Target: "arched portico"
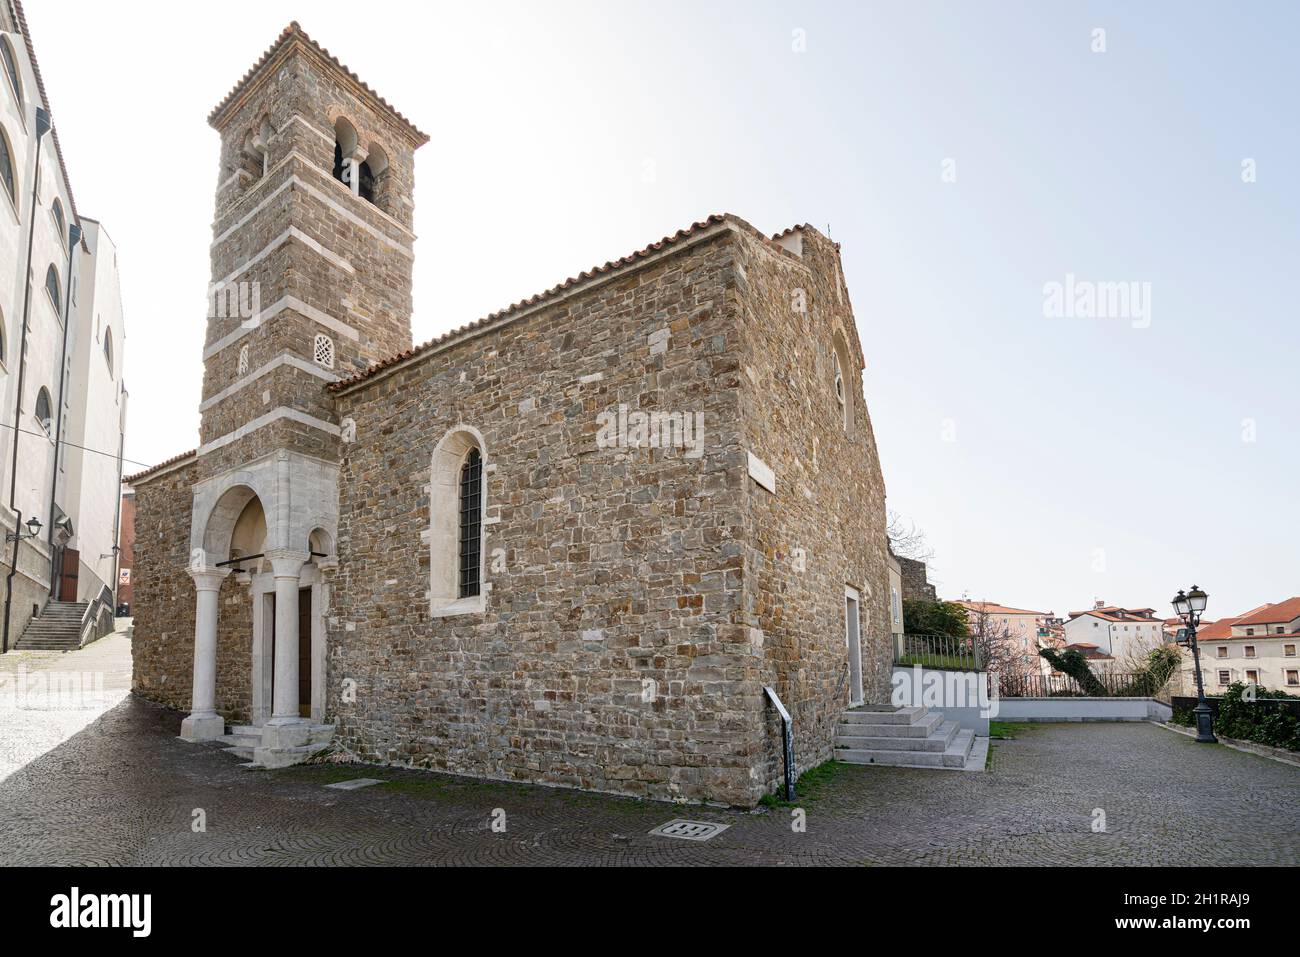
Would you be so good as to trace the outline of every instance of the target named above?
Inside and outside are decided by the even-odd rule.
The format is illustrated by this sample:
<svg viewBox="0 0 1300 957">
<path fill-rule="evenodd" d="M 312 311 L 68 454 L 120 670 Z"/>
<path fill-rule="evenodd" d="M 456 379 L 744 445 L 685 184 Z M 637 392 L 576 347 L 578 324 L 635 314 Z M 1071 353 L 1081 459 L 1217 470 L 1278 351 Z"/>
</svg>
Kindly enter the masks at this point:
<svg viewBox="0 0 1300 957">
<path fill-rule="evenodd" d="M 336 520 L 328 506 L 322 511 L 290 507 L 291 492 L 333 490 L 317 475 L 307 472 L 308 481 L 294 481 L 304 470 L 283 454 L 195 487 L 189 572 L 196 584 L 196 601 L 192 713 L 182 722 L 181 737 L 189 741 L 212 740 L 226 736 L 226 719 L 215 710 L 220 588 L 230 574 L 248 589 L 252 628 L 252 658 L 250 665 L 252 727 L 239 729 L 234 737 L 257 739 L 249 743 L 257 763 L 279 763 L 277 755 L 306 746 L 325 719 L 325 616 L 329 603 L 329 576 L 336 564 L 333 552 Z M 337 502 L 333 494 L 325 502 Z"/>
</svg>

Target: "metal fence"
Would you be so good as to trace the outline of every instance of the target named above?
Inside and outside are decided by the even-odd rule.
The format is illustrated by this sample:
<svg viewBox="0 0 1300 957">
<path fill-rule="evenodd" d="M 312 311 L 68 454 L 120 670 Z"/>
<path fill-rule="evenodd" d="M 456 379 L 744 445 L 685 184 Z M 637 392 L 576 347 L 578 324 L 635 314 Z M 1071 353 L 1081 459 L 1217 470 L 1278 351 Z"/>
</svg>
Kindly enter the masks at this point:
<svg viewBox="0 0 1300 957">
<path fill-rule="evenodd" d="M 923 667 L 951 670 L 982 670 L 982 659 L 974 639 L 969 637 L 922 635 L 896 635 L 894 663 L 901 666 L 919 665 Z"/>
<path fill-rule="evenodd" d="M 1000 673 L 996 675 L 998 696 L 1006 698 L 1081 697 L 1151 697 L 1161 690 L 1163 683 L 1158 684 L 1149 673 L 1118 673 L 1100 672 L 1094 674 L 1087 687 L 1068 675 Z"/>
</svg>

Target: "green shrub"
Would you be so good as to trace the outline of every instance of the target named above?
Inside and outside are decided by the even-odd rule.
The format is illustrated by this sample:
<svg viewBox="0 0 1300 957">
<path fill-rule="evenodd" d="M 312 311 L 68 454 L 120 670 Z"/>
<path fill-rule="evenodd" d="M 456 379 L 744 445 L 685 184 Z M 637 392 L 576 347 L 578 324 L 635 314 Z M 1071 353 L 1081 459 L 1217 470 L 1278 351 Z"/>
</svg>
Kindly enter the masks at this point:
<svg viewBox="0 0 1300 957">
<path fill-rule="evenodd" d="M 1215 732 L 1225 737 L 1251 741 L 1275 747 L 1300 751 L 1300 719 L 1272 702 L 1293 697 L 1283 692 L 1272 692 L 1256 685 L 1252 702 L 1246 695 L 1247 684 L 1239 682 L 1231 684 L 1220 700 L 1218 713 L 1214 723 Z"/>
</svg>

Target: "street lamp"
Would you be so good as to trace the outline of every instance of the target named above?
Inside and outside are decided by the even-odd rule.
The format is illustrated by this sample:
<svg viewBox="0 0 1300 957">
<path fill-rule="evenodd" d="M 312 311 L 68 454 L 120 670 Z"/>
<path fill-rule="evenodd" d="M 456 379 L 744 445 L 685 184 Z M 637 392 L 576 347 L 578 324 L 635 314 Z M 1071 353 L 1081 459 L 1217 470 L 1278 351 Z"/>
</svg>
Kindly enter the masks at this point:
<svg viewBox="0 0 1300 957">
<path fill-rule="evenodd" d="M 20 532 L 10 533 L 6 534 L 6 541 L 17 542 L 29 538 L 37 538 L 43 525 L 41 521 L 36 516 L 32 516 L 25 525 L 29 533 L 25 535 Z"/>
<path fill-rule="evenodd" d="M 1179 591 L 1172 601 L 1173 606 L 1177 614 L 1186 624 L 1187 639 L 1193 654 L 1198 696 L 1198 703 L 1195 710 L 1197 732 L 1196 741 L 1203 743 L 1216 743 L 1217 740 L 1212 731 L 1212 714 L 1205 697 L 1199 657 L 1199 649 L 1196 636 L 1196 629 L 1207 603 L 1208 595 L 1194 584 L 1189 592 Z"/>
</svg>

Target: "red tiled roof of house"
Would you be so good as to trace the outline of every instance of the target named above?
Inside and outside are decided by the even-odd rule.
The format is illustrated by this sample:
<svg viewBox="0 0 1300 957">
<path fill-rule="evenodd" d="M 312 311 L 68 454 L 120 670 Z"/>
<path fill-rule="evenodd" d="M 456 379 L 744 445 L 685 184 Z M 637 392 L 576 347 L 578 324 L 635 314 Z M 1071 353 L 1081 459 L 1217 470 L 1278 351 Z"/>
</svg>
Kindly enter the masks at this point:
<svg viewBox="0 0 1300 957">
<path fill-rule="evenodd" d="M 371 96 L 394 118 L 409 131 L 418 146 L 428 142 L 429 137 L 419 129 L 336 57 L 309 36 L 296 21 L 292 21 L 274 42 L 212 111 L 207 121 L 215 127 L 222 115 L 232 104 L 243 89 L 274 56 L 282 47 L 291 42 L 301 42 L 330 62 L 345 74 L 364 91 Z"/>
<path fill-rule="evenodd" d="M 1244 625 L 1271 624 L 1284 624 L 1300 616 L 1300 596 L 1296 596 L 1275 604 L 1266 605 L 1247 613 L 1237 620 L 1237 624 Z"/>
<path fill-rule="evenodd" d="M 1103 607 L 1070 612 L 1068 618 L 1072 619 L 1086 615 L 1093 615 L 1111 621 L 1160 621 L 1154 618 L 1154 609 L 1148 608 L 1125 608 L 1118 606 L 1103 606 Z"/>
<path fill-rule="evenodd" d="M 1028 615 L 1046 617 L 1044 612 L 1014 608 L 991 602 L 977 602 L 961 599 L 953 602 L 971 611 L 993 614 L 1014 615 Z"/>
</svg>

